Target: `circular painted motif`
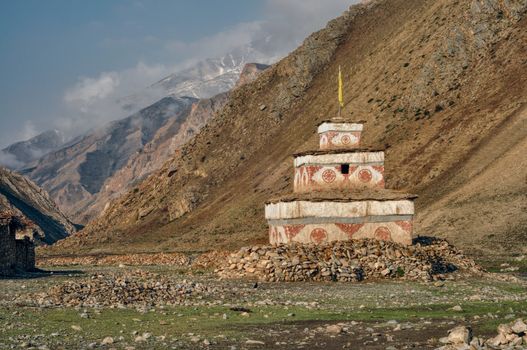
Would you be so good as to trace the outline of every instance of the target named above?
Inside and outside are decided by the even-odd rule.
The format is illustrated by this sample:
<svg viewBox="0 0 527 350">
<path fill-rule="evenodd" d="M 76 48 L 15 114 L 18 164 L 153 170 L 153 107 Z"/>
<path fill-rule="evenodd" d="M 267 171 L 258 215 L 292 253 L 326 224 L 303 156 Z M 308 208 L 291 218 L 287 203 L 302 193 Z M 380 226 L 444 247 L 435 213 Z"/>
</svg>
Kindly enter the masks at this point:
<svg viewBox="0 0 527 350">
<path fill-rule="evenodd" d="M 373 176 L 372 175 L 371 171 L 367 169 L 363 169 L 359 171 L 358 176 L 359 180 L 365 183 L 370 182 Z"/>
<path fill-rule="evenodd" d="M 326 240 L 327 240 L 327 235 L 328 237 L 327 231 L 321 228 L 317 228 L 313 230 L 312 230 L 310 234 L 310 238 L 312 242 L 316 243 L 320 243 Z"/>
<path fill-rule="evenodd" d="M 327 183 L 332 183 L 336 178 L 336 176 L 335 171 L 328 169 L 322 173 L 322 179 Z"/>
<path fill-rule="evenodd" d="M 343 135 L 341 138 L 341 140 L 342 144 L 347 145 L 351 143 L 351 139 L 349 135 Z"/>
<path fill-rule="evenodd" d="M 391 240 L 391 234 L 390 230 L 386 227 L 384 226 L 382 226 L 377 228 L 374 234 L 374 237 L 377 239 L 387 241 Z"/>
</svg>

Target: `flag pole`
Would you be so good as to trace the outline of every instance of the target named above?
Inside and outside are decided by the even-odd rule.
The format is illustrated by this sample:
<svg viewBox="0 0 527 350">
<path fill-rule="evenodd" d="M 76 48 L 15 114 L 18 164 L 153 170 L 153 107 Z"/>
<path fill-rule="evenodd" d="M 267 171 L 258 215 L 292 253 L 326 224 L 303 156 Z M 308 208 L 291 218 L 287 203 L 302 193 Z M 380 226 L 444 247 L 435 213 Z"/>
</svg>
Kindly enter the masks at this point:
<svg viewBox="0 0 527 350">
<path fill-rule="evenodd" d="M 338 118 L 342 117 L 341 116 L 341 110 L 344 105 L 343 100 L 343 87 L 342 78 L 341 67 L 339 64 L 338 79 L 338 101 L 339 105 L 338 110 Z"/>
</svg>

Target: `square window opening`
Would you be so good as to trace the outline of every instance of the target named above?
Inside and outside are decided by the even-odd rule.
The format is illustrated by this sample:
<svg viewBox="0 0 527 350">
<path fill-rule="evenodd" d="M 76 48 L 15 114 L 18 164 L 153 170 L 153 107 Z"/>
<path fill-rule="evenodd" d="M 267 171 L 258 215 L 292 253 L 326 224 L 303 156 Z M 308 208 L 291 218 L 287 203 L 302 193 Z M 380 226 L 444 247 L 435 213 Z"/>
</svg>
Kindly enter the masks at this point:
<svg viewBox="0 0 527 350">
<path fill-rule="evenodd" d="M 344 174 L 349 174 L 350 167 L 349 164 L 341 164 L 341 173 Z"/>
</svg>

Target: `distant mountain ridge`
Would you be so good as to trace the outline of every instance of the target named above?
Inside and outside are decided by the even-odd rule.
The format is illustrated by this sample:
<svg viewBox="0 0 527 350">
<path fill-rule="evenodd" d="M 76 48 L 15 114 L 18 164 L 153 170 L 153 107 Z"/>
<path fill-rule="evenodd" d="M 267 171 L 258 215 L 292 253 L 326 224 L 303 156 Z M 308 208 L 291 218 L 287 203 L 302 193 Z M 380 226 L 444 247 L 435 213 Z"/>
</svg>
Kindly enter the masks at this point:
<svg viewBox="0 0 527 350">
<path fill-rule="evenodd" d="M 48 153 L 59 148 L 65 143 L 65 136 L 58 130 L 50 130 L 42 133 L 27 140 L 14 143 L 8 146 L 0 151 L 0 164 L 13 169 L 21 168 Z"/>
<path fill-rule="evenodd" d="M 186 96 L 179 97 L 174 91 L 168 96 L 163 98 L 129 117 L 112 122 L 103 127 L 98 128 L 67 143 L 62 147 L 49 153 L 27 165 L 20 171 L 47 190 L 59 207 L 76 222 L 84 224 L 98 215 L 110 200 L 128 190 L 135 184 L 162 166 L 165 161 L 173 156 L 180 147 L 197 133 L 200 129 L 228 100 L 228 92 L 221 92 L 210 98 L 202 99 Z M 269 66 L 258 64 L 250 64 L 246 70 L 247 77 L 238 75 L 235 81 L 230 81 L 225 87 L 233 88 L 240 79 L 247 83 L 256 78 L 257 74 Z M 230 75 L 245 69 L 232 66 L 226 74 Z M 214 91 L 224 87 L 214 85 L 208 91 Z M 199 74 L 204 77 L 204 67 Z"/>
</svg>

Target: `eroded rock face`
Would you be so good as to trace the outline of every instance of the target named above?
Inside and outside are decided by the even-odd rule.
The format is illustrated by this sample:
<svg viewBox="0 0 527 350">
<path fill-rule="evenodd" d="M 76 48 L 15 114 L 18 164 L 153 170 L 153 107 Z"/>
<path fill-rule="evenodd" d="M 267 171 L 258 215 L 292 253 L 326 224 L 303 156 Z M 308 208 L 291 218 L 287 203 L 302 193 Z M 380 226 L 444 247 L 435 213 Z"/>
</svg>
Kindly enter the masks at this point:
<svg viewBox="0 0 527 350">
<path fill-rule="evenodd" d="M 35 239 L 40 242 L 51 244 L 70 235 L 76 231 L 76 229 L 66 216 L 61 212 L 45 191 L 23 176 L 14 172 L 0 167 L 0 210 L 8 211 L 28 222 L 32 225 L 26 225 L 29 229 L 28 235 L 33 236 L 33 230 L 36 234 Z"/>
</svg>

